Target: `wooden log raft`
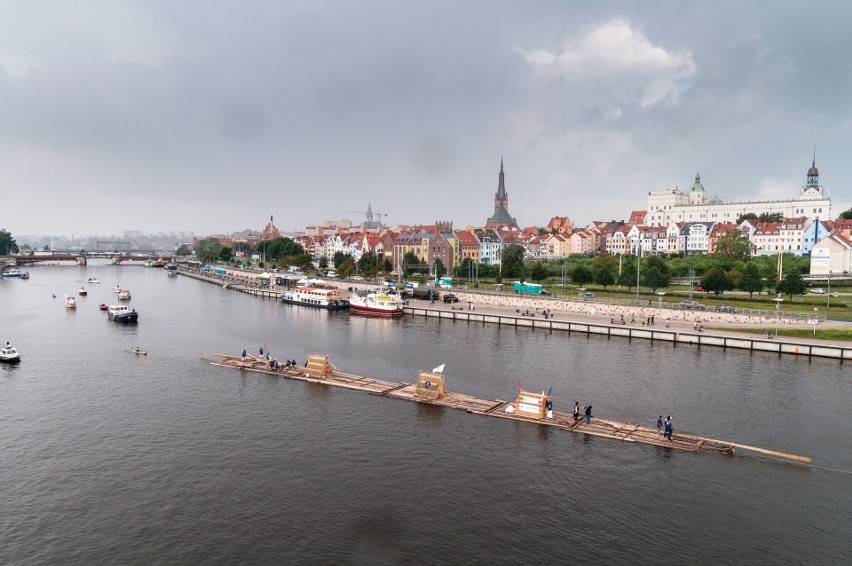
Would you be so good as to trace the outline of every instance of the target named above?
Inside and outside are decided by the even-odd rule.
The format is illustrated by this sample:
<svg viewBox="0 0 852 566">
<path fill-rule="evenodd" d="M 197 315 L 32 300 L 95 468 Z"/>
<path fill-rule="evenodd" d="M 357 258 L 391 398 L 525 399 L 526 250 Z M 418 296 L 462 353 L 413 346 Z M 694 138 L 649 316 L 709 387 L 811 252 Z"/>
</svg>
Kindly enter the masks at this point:
<svg viewBox="0 0 852 566">
<path fill-rule="evenodd" d="M 431 381 L 427 389 L 421 379 L 432 374 L 421 373 L 417 383 L 412 384 L 379 380 L 332 370 L 327 356 L 310 356 L 308 367 L 295 366 L 270 369 L 267 361 L 250 355 L 243 359 L 239 356 L 203 352 L 202 355 L 217 356 L 219 360 L 206 360 L 213 366 L 251 371 L 360 391 L 376 395 L 464 410 L 469 413 L 519 421 L 524 421 L 600 437 L 697 453 L 715 453 L 730 454 L 737 448 L 775 457 L 802 462 L 812 462 L 811 458 L 730 442 L 679 433 L 673 434 L 672 440 L 665 438 L 655 428 L 594 417 L 588 425 L 582 416 L 576 421 L 570 413 L 553 412 L 553 419 L 539 418 L 540 411 L 525 415 L 512 408 L 512 414 L 505 411 L 511 406 L 508 402 L 500 400 L 487 400 L 445 390 L 445 380 L 441 379 L 441 395 L 431 394 L 438 389 Z M 541 398 L 540 394 L 521 391 L 525 395 Z"/>
</svg>

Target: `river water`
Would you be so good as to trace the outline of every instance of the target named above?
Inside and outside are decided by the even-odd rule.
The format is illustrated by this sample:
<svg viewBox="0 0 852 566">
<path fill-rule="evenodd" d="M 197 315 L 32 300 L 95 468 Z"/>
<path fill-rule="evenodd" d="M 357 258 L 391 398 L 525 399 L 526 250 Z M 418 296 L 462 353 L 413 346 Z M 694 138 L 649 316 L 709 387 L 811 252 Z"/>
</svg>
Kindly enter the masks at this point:
<svg viewBox="0 0 852 566">
<path fill-rule="evenodd" d="M 394 321 L 369 319 L 278 304 L 182 277 L 168 278 L 163 270 L 91 264 L 87 267 L 32 266 L 30 281 L 0 280 L 0 341 L 11 340 L 25 358 L 18 366 L 0 365 L 0 560 L 3 564 L 318 563 L 342 564 L 654 562 L 693 563 L 848 563 L 852 557 L 852 437 L 850 367 L 840 362 L 507 328 L 410 317 Z M 595 415 L 654 425 L 658 414 L 672 414 L 678 431 L 814 457 L 814 468 L 750 456 L 695 455 L 582 435 L 208 365 L 200 352 L 255 352 L 262 345 L 280 359 L 327 353 L 340 370 L 395 381 L 414 381 L 418 372 L 445 363 L 449 389 L 491 399 L 512 399 L 519 381 L 531 391 L 552 387 L 556 409 L 568 411 L 575 401 L 593 403 Z M 114 302 L 114 284 L 129 288 L 140 319 L 136 326 L 110 323 L 96 305 Z M 74 294 L 89 276 L 101 279 L 73 312 L 64 308 L 63 294 Z M 129 352 L 137 344 L 150 353 L 144 357 Z"/>
</svg>

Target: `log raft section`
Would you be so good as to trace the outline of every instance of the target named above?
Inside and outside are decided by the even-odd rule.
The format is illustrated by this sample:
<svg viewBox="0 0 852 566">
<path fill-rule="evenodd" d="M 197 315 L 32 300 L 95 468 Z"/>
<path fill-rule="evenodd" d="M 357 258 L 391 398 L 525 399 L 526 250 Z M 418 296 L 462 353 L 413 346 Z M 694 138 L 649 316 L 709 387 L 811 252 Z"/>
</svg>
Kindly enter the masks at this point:
<svg viewBox="0 0 852 566">
<path fill-rule="evenodd" d="M 582 415 L 577 421 L 571 414 L 554 411 L 552 419 L 538 419 L 504 411 L 511 402 L 500 400 L 488 400 L 444 390 L 443 378 L 437 387 L 442 391 L 442 395 L 428 395 L 430 386 L 434 392 L 436 385 L 433 380 L 424 392 L 425 373 L 416 383 L 391 382 L 345 373 L 335 369 L 329 374 L 312 370 L 322 364 L 318 356 L 310 356 L 310 368 L 300 366 L 271 369 L 271 361 L 252 356 L 243 357 L 227 354 L 202 352 L 202 356 L 216 356 L 218 360 L 205 360 L 214 366 L 255 372 L 318 384 L 366 392 L 374 395 L 462 410 L 474 414 L 516 421 L 523 421 L 609 439 L 656 446 L 690 452 L 732 454 L 735 447 L 769 456 L 810 463 L 812 458 L 779 452 L 730 442 L 685 434 L 674 433 L 671 442 L 665 438 L 654 428 L 626 422 L 594 417 L 588 425 Z"/>
</svg>

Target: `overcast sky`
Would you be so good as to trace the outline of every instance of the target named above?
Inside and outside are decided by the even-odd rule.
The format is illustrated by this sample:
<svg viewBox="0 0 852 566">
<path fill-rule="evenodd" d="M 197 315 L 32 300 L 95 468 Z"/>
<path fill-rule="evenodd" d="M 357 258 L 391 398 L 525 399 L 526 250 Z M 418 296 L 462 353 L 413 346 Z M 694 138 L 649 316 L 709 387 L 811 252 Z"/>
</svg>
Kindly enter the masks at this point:
<svg viewBox="0 0 852 566">
<path fill-rule="evenodd" d="M 815 149 L 822 184 L 830 188 L 835 216 L 852 202 L 849 145 L 852 138 L 852 4 L 841 2 L 750 2 L 422 1 L 99 1 L 0 1 L 0 226 L 16 234 L 121 234 L 125 229 L 149 232 L 191 230 L 200 235 L 263 227 L 271 214 L 282 231 L 343 217 L 359 223 L 368 204 L 390 224 L 452 220 L 456 226 L 482 225 L 492 212 L 501 156 L 504 160 L 510 212 L 522 226 L 546 224 L 552 215 L 568 216 L 577 224 L 628 217 L 631 210 L 645 208 L 648 190 L 691 186 L 698 171 L 709 195 L 729 200 L 798 196 Z"/>
</svg>

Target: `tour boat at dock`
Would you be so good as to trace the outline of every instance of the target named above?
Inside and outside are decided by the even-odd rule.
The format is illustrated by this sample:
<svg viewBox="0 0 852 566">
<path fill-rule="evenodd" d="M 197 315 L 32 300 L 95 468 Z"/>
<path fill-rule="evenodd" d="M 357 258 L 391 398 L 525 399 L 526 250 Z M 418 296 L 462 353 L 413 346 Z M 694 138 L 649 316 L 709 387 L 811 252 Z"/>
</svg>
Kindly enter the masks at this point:
<svg viewBox="0 0 852 566">
<path fill-rule="evenodd" d="M 360 295 L 356 293 L 351 294 L 349 300 L 351 312 L 364 315 L 386 317 L 395 317 L 403 315 L 403 302 L 401 298 L 398 294 L 392 294 L 380 291 L 375 292 L 370 292 L 365 295 Z"/>
<path fill-rule="evenodd" d="M 342 298 L 341 294 L 337 289 L 315 286 L 300 286 L 288 291 L 281 293 L 280 300 L 285 303 L 331 310 L 345 309 L 349 308 L 350 304 L 348 300 Z"/>
<path fill-rule="evenodd" d="M 138 314 L 135 310 L 125 305 L 110 305 L 108 308 L 108 318 L 117 322 L 137 322 L 138 318 Z"/>
</svg>

